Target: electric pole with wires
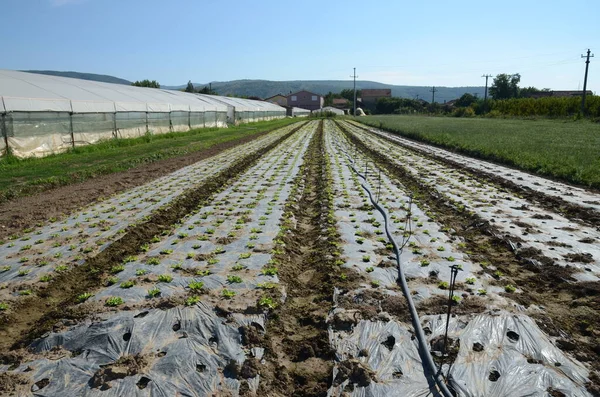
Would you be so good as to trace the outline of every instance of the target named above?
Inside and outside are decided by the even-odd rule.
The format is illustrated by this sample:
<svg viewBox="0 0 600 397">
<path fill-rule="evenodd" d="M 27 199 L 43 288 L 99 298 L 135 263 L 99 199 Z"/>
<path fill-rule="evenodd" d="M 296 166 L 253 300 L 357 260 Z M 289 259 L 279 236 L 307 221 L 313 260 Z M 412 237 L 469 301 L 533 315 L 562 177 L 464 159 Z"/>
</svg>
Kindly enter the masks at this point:
<svg viewBox="0 0 600 397">
<path fill-rule="evenodd" d="M 353 116 L 356 116 L 356 102 L 357 98 L 356 91 L 356 78 L 358 77 L 356 74 L 356 68 L 352 68 L 354 69 L 354 72 L 352 76 L 349 77 L 353 77 L 354 81 L 354 93 L 353 110 Z"/>
<path fill-rule="evenodd" d="M 428 91 L 432 92 L 432 104 L 435 103 L 435 92 L 439 91 L 434 87 L 436 86 L 434 86 Z"/>
<path fill-rule="evenodd" d="M 590 56 L 590 49 L 587 50 L 587 55 L 581 55 L 581 58 L 586 58 L 586 64 L 584 80 L 583 92 L 581 106 L 581 112 L 585 117 L 585 104 L 586 96 L 587 84 L 588 70 L 590 61 L 590 57 L 594 57 L 593 53 Z"/>
<path fill-rule="evenodd" d="M 488 86 L 488 78 L 493 76 L 486 74 L 485 74 L 480 77 L 485 77 L 486 81 L 485 85 L 484 100 L 484 108 L 483 113 L 486 113 L 487 107 Z"/>
</svg>

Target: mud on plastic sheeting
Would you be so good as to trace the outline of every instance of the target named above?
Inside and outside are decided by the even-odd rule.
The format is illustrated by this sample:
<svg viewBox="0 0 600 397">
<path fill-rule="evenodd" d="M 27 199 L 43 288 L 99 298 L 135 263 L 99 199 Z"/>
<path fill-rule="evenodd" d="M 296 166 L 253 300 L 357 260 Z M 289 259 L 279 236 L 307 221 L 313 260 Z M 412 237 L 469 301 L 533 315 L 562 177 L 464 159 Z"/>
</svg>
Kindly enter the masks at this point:
<svg viewBox="0 0 600 397">
<path fill-rule="evenodd" d="M 238 314 L 228 319 L 216 316 L 213 308 L 202 303 L 190 307 L 165 310 L 156 309 L 145 311 L 112 313 L 103 320 L 79 325 L 63 333 L 53 333 L 32 344 L 33 352 L 41 354 L 59 346 L 74 355 L 56 360 L 40 359 L 22 364 L 12 373 L 22 373 L 36 382 L 46 379 L 51 380 L 45 387 L 27 394 L 34 396 L 102 396 L 106 397 L 139 396 L 171 396 L 175 395 L 198 396 L 227 393 L 237 395 L 240 384 L 233 362 L 241 366 L 249 354 L 242 346 L 239 327 L 252 323 L 264 324 L 264 317 L 260 315 L 246 316 Z M 102 378 L 96 374 L 104 368 L 115 368 L 114 363 L 131 356 L 138 357 L 139 368 L 125 365 Z"/>
</svg>

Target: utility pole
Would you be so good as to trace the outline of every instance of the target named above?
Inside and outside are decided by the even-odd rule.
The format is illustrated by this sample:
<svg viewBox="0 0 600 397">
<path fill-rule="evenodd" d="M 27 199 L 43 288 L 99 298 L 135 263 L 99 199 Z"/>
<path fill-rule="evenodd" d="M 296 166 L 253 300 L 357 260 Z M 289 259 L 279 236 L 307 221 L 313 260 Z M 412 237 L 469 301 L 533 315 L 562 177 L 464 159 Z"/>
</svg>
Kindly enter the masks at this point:
<svg viewBox="0 0 600 397">
<path fill-rule="evenodd" d="M 585 106 L 586 94 L 587 84 L 588 70 L 590 61 L 590 57 L 594 57 L 593 53 L 590 56 L 590 49 L 587 50 L 587 55 L 581 55 L 581 58 L 586 58 L 586 64 L 584 82 L 582 100 L 581 107 L 581 111 L 582 115 L 585 115 Z"/>
<path fill-rule="evenodd" d="M 435 103 L 435 92 L 439 91 L 437 90 L 436 90 L 435 86 L 430 90 L 428 91 L 432 92 L 432 104 Z"/>
<path fill-rule="evenodd" d="M 353 77 L 354 81 L 354 94 L 353 111 L 353 115 L 356 116 L 356 98 L 357 100 L 356 91 L 356 78 L 358 77 L 356 74 L 356 68 L 352 68 L 354 69 L 354 72 L 352 76 L 349 77 Z"/>
<path fill-rule="evenodd" d="M 485 74 L 480 77 L 485 77 L 486 81 L 485 85 L 484 102 L 484 113 L 486 113 L 487 103 L 488 85 L 488 78 L 493 76 L 486 74 Z"/>
</svg>

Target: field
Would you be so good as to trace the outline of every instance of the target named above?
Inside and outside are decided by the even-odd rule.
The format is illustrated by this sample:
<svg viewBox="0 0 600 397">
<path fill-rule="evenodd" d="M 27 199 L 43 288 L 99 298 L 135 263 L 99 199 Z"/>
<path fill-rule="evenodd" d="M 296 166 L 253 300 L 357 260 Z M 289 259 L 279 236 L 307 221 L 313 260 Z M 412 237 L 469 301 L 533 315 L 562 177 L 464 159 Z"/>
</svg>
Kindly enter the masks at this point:
<svg viewBox="0 0 600 397">
<path fill-rule="evenodd" d="M 360 120 L 366 124 L 396 132 L 406 137 L 430 143 L 468 155 L 527 170 L 531 172 L 584 186 L 600 188 L 600 124 L 587 121 L 550 120 L 544 119 L 534 120 L 512 119 L 460 118 L 416 116 L 370 116 Z"/>
<path fill-rule="evenodd" d="M 600 194 L 445 150 L 349 120 L 313 120 L 266 126 L 250 139 L 235 140 L 217 150 L 196 148 L 194 153 L 156 161 L 137 170 L 145 176 L 164 164 L 169 171 L 136 179 L 136 167 L 109 177 L 125 185 L 100 197 L 96 189 L 76 202 L 59 203 L 44 216 L 19 213 L 14 200 L 0 204 L 0 213 L 11 210 L 18 221 L 6 225 L 0 247 L 0 394 L 32 396 L 76 395 L 99 396 L 145 395 L 306 396 L 382 395 L 591 396 L 600 394 L 600 282 Z M 420 131 L 430 118 L 381 118 L 384 121 L 410 120 L 412 131 Z M 55 189 L 25 198 L 33 203 L 56 201 Z M 65 187 L 70 194 L 102 178 Z M 454 136 L 437 124 L 436 136 Z M 465 134 L 475 141 L 476 128 L 465 127 Z M 516 145 L 517 135 L 510 131 L 507 140 Z"/>
<path fill-rule="evenodd" d="M 21 160 L 14 158 L 0 158 L 0 202 L 17 197 L 43 191 L 55 187 L 81 182 L 99 175 L 106 175 L 122 171 L 163 159 L 181 156 L 207 149 L 213 146 L 262 133 L 292 123 L 290 119 L 276 120 L 232 127 L 225 130 L 218 128 L 206 128 L 183 132 L 177 132 L 158 135 L 149 135 L 134 139 L 116 139 L 93 145 L 78 147 L 69 152 L 41 158 L 30 158 Z"/>
</svg>

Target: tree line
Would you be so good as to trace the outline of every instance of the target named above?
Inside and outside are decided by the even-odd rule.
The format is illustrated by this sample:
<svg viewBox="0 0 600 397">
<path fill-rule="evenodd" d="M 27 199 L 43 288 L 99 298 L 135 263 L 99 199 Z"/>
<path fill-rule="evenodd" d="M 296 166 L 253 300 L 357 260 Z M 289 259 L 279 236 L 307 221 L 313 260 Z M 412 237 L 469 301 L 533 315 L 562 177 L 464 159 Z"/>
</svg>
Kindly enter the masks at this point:
<svg viewBox="0 0 600 397">
<path fill-rule="evenodd" d="M 550 96 L 535 98 L 535 94 L 551 91 L 547 88 L 541 89 L 534 87 L 518 87 L 522 76 L 518 74 L 500 74 L 495 77 L 489 89 L 490 99 L 485 100 L 469 93 L 465 93 L 458 99 L 450 104 L 429 103 L 423 100 L 400 98 L 381 98 L 376 102 L 375 114 L 410 114 L 419 113 L 452 115 L 458 117 L 470 117 L 478 115 L 485 115 L 492 117 L 512 116 L 523 117 L 541 116 L 546 117 L 580 117 L 581 96 L 565 97 L 554 97 Z M 593 118 L 600 118 L 600 96 L 589 95 L 585 105 L 585 114 Z"/>
</svg>

